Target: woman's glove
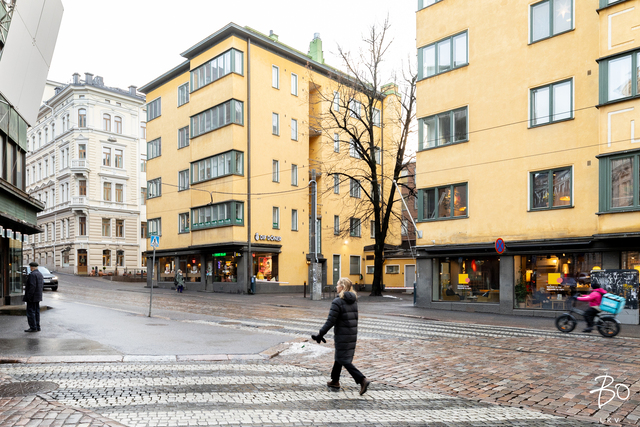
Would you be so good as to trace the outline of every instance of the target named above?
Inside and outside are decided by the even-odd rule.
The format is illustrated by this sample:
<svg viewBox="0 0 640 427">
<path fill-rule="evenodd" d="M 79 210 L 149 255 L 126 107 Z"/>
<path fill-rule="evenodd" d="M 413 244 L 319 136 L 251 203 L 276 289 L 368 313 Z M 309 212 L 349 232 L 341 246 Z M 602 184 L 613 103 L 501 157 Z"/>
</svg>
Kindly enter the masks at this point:
<svg viewBox="0 0 640 427">
<path fill-rule="evenodd" d="M 321 336 L 316 335 L 312 335 L 311 338 L 319 344 L 322 343 L 320 342 L 326 343 L 326 340 Z"/>
</svg>

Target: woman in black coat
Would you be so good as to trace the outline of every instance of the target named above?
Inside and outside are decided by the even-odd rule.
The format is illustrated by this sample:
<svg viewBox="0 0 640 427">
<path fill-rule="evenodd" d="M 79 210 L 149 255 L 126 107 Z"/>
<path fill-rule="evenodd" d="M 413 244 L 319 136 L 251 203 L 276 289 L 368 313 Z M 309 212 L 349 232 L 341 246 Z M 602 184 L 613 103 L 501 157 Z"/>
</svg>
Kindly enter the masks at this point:
<svg viewBox="0 0 640 427">
<path fill-rule="evenodd" d="M 352 363 L 357 341 L 357 326 L 358 320 L 357 297 L 356 293 L 352 288 L 352 282 L 347 278 L 342 278 L 338 281 L 337 288 L 338 297 L 333 300 L 328 318 L 325 324 L 320 330 L 318 335 L 313 335 L 312 338 L 319 343 L 324 340 L 323 336 L 334 326 L 335 361 L 331 374 L 331 380 L 326 384 L 332 388 L 340 388 L 339 379 L 343 365 L 351 375 L 357 384 L 361 385 L 360 395 L 365 394 L 371 381 L 366 378 Z"/>
</svg>

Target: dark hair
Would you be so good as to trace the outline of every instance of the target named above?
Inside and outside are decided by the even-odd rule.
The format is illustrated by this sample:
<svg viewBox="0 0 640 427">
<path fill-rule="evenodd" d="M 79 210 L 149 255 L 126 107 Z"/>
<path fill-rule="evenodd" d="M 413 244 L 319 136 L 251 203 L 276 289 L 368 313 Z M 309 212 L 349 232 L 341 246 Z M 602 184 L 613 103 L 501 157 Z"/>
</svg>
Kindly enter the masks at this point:
<svg viewBox="0 0 640 427">
<path fill-rule="evenodd" d="M 594 289 L 599 289 L 601 288 L 600 284 L 596 282 L 597 283 L 591 283 L 591 288 Z"/>
</svg>

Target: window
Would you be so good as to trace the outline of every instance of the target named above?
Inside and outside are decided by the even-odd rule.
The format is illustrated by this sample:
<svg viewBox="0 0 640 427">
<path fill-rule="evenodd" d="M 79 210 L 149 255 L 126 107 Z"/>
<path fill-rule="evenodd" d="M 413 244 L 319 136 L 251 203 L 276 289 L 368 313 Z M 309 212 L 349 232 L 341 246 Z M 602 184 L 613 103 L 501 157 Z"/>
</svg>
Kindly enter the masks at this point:
<svg viewBox="0 0 640 427">
<path fill-rule="evenodd" d="M 627 211 L 640 209 L 639 187 L 640 175 L 639 165 L 640 157 L 640 151 L 633 151 L 635 152 L 603 157 L 600 158 L 600 211 L 604 212 Z"/>
<path fill-rule="evenodd" d="M 298 123 L 296 119 L 291 119 L 291 139 L 297 141 L 298 139 L 298 127 L 297 125 Z"/>
<path fill-rule="evenodd" d="M 272 113 L 272 134 L 275 135 L 279 135 L 279 114 L 275 113 Z"/>
<path fill-rule="evenodd" d="M 140 127 L 140 138 L 142 139 L 146 139 L 146 124 L 142 123 Z"/>
<path fill-rule="evenodd" d="M 178 149 L 183 148 L 189 146 L 189 126 L 186 126 L 178 130 Z"/>
<path fill-rule="evenodd" d="M 123 198 L 123 184 L 116 184 L 115 187 L 115 202 L 117 202 L 121 203 L 124 201 Z"/>
<path fill-rule="evenodd" d="M 147 154 L 148 160 L 158 157 L 161 155 L 161 138 L 157 138 L 157 139 L 147 142 Z"/>
<path fill-rule="evenodd" d="M 418 196 L 422 201 L 418 207 L 418 218 L 423 221 L 461 217 L 468 217 L 468 210 L 467 199 L 468 197 L 467 184 L 463 183 L 420 190 Z"/>
<path fill-rule="evenodd" d="M 109 132 L 111 131 L 111 116 L 108 114 L 103 114 L 103 130 Z"/>
<path fill-rule="evenodd" d="M 530 15 L 531 19 L 530 26 L 530 39 L 532 43 L 540 40 L 545 39 L 570 30 L 573 28 L 573 0 L 547 0 L 531 5 Z"/>
<path fill-rule="evenodd" d="M 243 175 L 243 153 L 232 150 L 227 152 L 191 163 L 191 181 L 193 184 L 232 174 L 239 175 Z"/>
<path fill-rule="evenodd" d="M 116 237 L 123 238 L 124 236 L 124 220 L 116 220 Z"/>
<path fill-rule="evenodd" d="M 56 139 L 55 138 L 55 123 L 53 123 L 51 124 L 52 134 L 52 140 Z"/>
<path fill-rule="evenodd" d="M 291 74 L 291 94 L 297 96 L 298 94 L 298 77 L 296 74 L 292 73 Z"/>
<path fill-rule="evenodd" d="M 78 235 L 82 236 L 86 236 L 87 234 L 87 229 L 86 218 L 85 216 L 81 216 L 79 217 L 78 218 Z"/>
<path fill-rule="evenodd" d="M 145 187 L 141 187 L 140 195 L 141 199 L 141 205 L 146 205 L 147 193 L 147 188 Z"/>
<path fill-rule="evenodd" d="M 44 162 L 45 166 L 45 178 L 49 176 L 49 162 L 47 158 Z M 12 164 L 14 162 L 8 162 L 8 164 Z"/>
<path fill-rule="evenodd" d="M 147 181 L 147 186 L 148 196 L 147 198 L 149 199 L 162 196 L 161 195 L 161 178 L 157 178 L 152 180 Z"/>
<path fill-rule="evenodd" d="M 361 103 L 355 99 L 351 99 L 349 103 L 349 113 L 350 117 L 355 118 L 360 118 L 361 116 Z"/>
<path fill-rule="evenodd" d="M 291 185 L 294 186 L 298 186 L 298 169 L 297 165 L 293 164 L 292 163 L 291 172 Z"/>
<path fill-rule="evenodd" d="M 273 65 L 272 68 L 272 87 L 278 89 L 279 89 L 279 69 L 277 66 Z"/>
<path fill-rule="evenodd" d="M 381 151 L 380 147 L 374 147 L 374 153 L 375 163 L 379 165 L 381 164 Z"/>
<path fill-rule="evenodd" d="M 119 149 L 115 149 L 114 152 L 114 166 L 117 168 L 123 168 L 123 150 Z"/>
<path fill-rule="evenodd" d="M 531 116 L 530 125 L 531 127 L 555 122 L 572 118 L 573 116 L 573 84 L 572 80 L 567 80 L 544 86 L 537 88 L 531 89 Z"/>
<path fill-rule="evenodd" d="M 116 265 L 122 267 L 124 267 L 125 257 L 124 252 L 123 250 L 120 250 L 116 251 Z"/>
<path fill-rule="evenodd" d="M 366 274 L 374 274 L 375 266 L 373 265 L 367 265 L 366 268 Z"/>
<path fill-rule="evenodd" d="M 339 112 L 340 108 L 340 96 L 339 92 L 335 91 L 334 90 L 333 96 L 332 107 L 334 111 Z"/>
<path fill-rule="evenodd" d="M 112 199 L 112 186 L 110 182 L 104 182 L 103 185 L 103 200 L 106 201 L 111 201 Z"/>
<path fill-rule="evenodd" d="M 419 49 L 418 58 L 418 63 L 419 79 L 426 78 L 464 66 L 468 64 L 468 36 L 466 30 L 465 32 L 455 35 Z"/>
<path fill-rule="evenodd" d="M 148 230 L 147 236 L 155 235 L 160 236 L 162 235 L 161 230 L 161 218 L 157 218 L 155 219 L 149 219 L 147 222 L 147 232 Z"/>
<path fill-rule="evenodd" d="M 530 173 L 531 190 L 530 192 L 531 196 L 530 205 L 532 210 L 547 209 L 568 206 L 572 206 L 572 173 L 571 168 L 563 168 L 559 169 L 534 172 Z"/>
<path fill-rule="evenodd" d="M 102 218 L 102 236 L 105 237 L 111 237 L 111 219 L 106 218 Z"/>
<path fill-rule="evenodd" d="M 375 221 L 370 221 L 370 238 L 375 238 Z"/>
<path fill-rule="evenodd" d="M 179 107 L 189 102 L 189 83 L 186 83 L 178 87 L 178 107 Z"/>
<path fill-rule="evenodd" d="M 140 167 L 140 171 L 146 173 L 147 165 L 147 161 L 145 159 L 141 159 Z"/>
<path fill-rule="evenodd" d="M 189 187 L 189 171 L 188 169 L 179 172 L 178 181 L 178 191 L 183 191 L 188 189 Z"/>
<path fill-rule="evenodd" d="M 468 141 L 468 107 L 458 109 L 444 112 L 431 116 L 419 119 L 418 135 L 419 139 L 419 150 L 437 147 L 450 144 Z"/>
<path fill-rule="evenodd" d="M 79 159 L 86 159 L 86 144 L 78 144 L 78 155 Z"/>
<path fill-rule="evenodd" d="M 400 269 L 399 265 L 385 265 L 385 274 L 398 274 L 400 273 Z"/>
<path fill-rule="evenodd" d="M 277 160 L 273 160 L 272 163 L 272 181 L 275 182 L 279 182 L 279 161 Z"/>
<path fill-rule="evenodd" d="M 358 218 L 350 218 L 350 236 L 355 237 L 361 237 L 360 219 Z"/>
<path fill-rule="evenodd" d="M 45 127 L 44 131 L 45 133 L 45 144 L 49 142 L 48 132 L 48 128 Z"/>
<path fill-rule="evenodd" d="M 338 215 L 334 215 L 334 235 L 339 235 L 340 233 L 340 220 Z"/>
<path fill-rule="evenodd" d="M 339 153 L 340 149 L 340 142 L 339 135 L 338 133 L 334 133 L 334 152 Z"/>
<path fill-rule="evenodd" d="M 243 225 L 243 213 L 244 203 L 236 201 L 230 201 L 212 205 L 208 205 L 191 209 L 191 231 L 216 227 L 234 225 Z"/>
<path fill-rule="evenodd" d="M 272 213 L 273 225 L 273 229 L 279 229 L 279 207 L 273 207 Z"/>
<path fill-rule="evenodd" d="M 408 234 L 408 220 L 406 219 L 402 219 L 401 228 L 401 235 L 403 236 L 407 236 Z"/>
<path fill-rule="evenodd" d="M 427 7 L 439 2 L 443 0 L 418 0 L 419 4 L 418 6 L 418 10 L 420 10 Z"/>
<path fill-rule="evenodd" d="M 340 177 L 337 173 L 333 175 L 334 179 L 334 194 L 339 194 L 340 192 Z"/>
<path fill-rule="evenodd" d="M 103 147 L 103 154 L 102 158 L 103 162 L 103 166 L 111 166 L 111 148 L 105 147 Z"/>
<path fill-rule="evenodd" d="M 298 231 L 298 212 L 296 209 L 292 209 L 291 220 L 291 230 L 294 231 Z"/>
<path fill-rule="evenodd" d="M 372 116 L 374 126 L 381 127 L 381 110 L 377 109 L 373 109 L 373 118 Z"/>
<path fill-rule="evenodd" d="M 86 127 L 86 109 L 83 108 L 78 110 L 78 127 Z M 64 117 L 63 120 L 63 132 L 65 127 L 64 122 Z"/>
<path fill-rule="evenodd" d="M 161 114 L 161 98 L 157 98 L 147 104 L 147 120 L 150 121 L 160 116 Z"/>
<path fill-rule="evenodd" d="M 122 134 L 122 118 L 117 116 L 114 119 L 114 121 L 115 133 L 120 134 Z"/>
<path fill-rule="evenodd" d="M 243 125 L 243 102 L 232 99 L 191 117 L 191 137 L 193 138 L 233 123 Z"/>
<path fill-rule="evenodd" d="M 195 91 L 202 87 L 207 85 L 233 72 L 243 76 L 243 52 L 233 49 L 229 50 L 200 66 L 191 72 L 191 92 Z M 187 93 L 186 98 L 186 102 L 190 101 Z M 185 104 L 180 104 L 180 99 L 178 106 Z M 188 86 L 186 90 L 188 91 Z"/>
<path fill-rule="evenodd" d="M 357 275 L 361 274 L 361 268 L 360 266 L 361 260 L 360 256 L 355 256 L 351 255 L 350 258 L 350 265 L 349 274 L 352 275 Z"/>
<path fill-rule="evenodd" d="M 359 198 L 361 197 L 360 184 L 359 180 L 353 179 L 355 178 L 350 178 L 350 196 L 355 198 Z"/>
<path fill-rule="evenodd" d="M 183 213 L 179 214 L 179 233 L 188 233 L 189 231 L 189 213 Z"/>
<path fill-rule="evenodd" d="M 600 80 L 600 104 L 604 103 L 627 98 L 640 94 L 640 52 L 637 51 L 631 54 L 627 54 L 599 62 Z M 637 79 L 632 77 L 637 75 Z"/>
<path fill-rule="evenodd" d="M 103 250 L 103 266 L 107 267 L 111 265 L 111 251 L 109 250 Z"/>
<path fill-rule="evenodd" d="M 147 222 L 141 222 L 141 228 L 140 230 L 141 238 L 146 239 L 147 237 Z"/>
</svg>

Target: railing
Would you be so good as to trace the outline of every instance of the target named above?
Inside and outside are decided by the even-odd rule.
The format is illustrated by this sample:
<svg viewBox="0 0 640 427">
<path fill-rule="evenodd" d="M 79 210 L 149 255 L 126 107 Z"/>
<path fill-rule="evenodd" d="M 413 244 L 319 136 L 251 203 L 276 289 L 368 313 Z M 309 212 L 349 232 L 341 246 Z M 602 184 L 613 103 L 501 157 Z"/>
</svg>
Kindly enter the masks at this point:
<svg viewBox="0 0 640 427">
<path fill-rule="evenodd" d="M 88 204 L 86 196 L 79 196 L 75 197 L 72 197 L 72 201 L 71 204 L 74 205 L 86 205 Z"/>
<path fill-rule="evenodd" d="M 75 159 L 71 161 L 71 167 L 74 169 L 86 169 L 88 168 L 87 161 L 86 159 Z"/>
</svg>

